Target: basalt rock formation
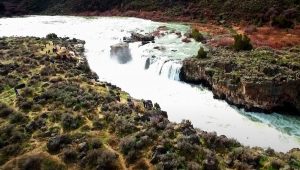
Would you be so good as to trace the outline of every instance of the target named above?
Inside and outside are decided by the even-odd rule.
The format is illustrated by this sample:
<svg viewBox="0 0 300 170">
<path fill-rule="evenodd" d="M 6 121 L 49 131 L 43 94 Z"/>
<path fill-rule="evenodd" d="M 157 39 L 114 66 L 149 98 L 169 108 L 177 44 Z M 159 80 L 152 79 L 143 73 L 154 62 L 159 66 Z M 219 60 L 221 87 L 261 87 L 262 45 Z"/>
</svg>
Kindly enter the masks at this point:
<svg viewBox="0 0 300 170">
<path fill-rule="evenodd" d="M 257 111 L 291 113 L 299 115 L 300 111 L 300 63 L 298 50 L 295 49 L 276 51 L 269 49 L 258 49 L 248 52 L 236 52 L 220 48 L 216 48 L 210 53 L 208 58 L 204 59 L 191 58 L 184 60 L 180 75 L 182 81 L 197 83 L 202 83 L 211 89 L 216 98 L 227 100 L 231 104 L 237 105 L 239 107 L 243 107 L 247 110 L 252 111 Z"/>
<path fill-rule="evenodd" d="M 142 34 L 133 32 L 132 34 L 131 32 L 131 37 L 124 37 L 123 40 L 125 42 L 129 42 L 127 43 L 142 41 L 140 42 L 146 43 L 153 42 L 155 38 L 153 35 L 149 34 L 144 35 Z"/>
<path fill-rule="evenodd" d="M 125 43 L 121 43 L 117 44 L 111 46 L 111 48 L 110 52 L 111 58 L 116 59 L 118 63 L 122 64 L 126 64 L 128 62 L 132 60 L 131 52 L 129 46 L 129 44 L 124 42 Z"/>
</svg>

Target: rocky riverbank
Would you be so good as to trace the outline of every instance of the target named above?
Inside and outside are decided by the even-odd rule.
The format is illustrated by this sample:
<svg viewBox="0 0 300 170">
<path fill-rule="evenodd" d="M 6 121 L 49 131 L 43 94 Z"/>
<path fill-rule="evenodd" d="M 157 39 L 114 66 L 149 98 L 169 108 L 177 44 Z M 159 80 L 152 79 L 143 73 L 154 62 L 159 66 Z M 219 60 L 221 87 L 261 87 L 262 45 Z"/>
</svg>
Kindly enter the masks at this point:
<svg viewBox="0 0 300 170">
<path fill-rule="evenodd" d="M 44 38 L 26 37 L 21 38 L 11 37 L 0 38 L 0 149 L 0 161 L 1 169 L 118 169 L 206 169 L 210 170 L 223 169 L 300 169 L 300 149 L 294 149 L 285 154 L 275 152 L 271 149 L 251 148 L 243 146 L 236 141 L 225 137 L 195 129 L 188 120 L 178 124 L 170 122 L 166 112 L 162 111 L 158 104 L 154 104 L 150 101 L 138 100 L 131 97 L 119 88 L 106 82 L 98 82 L 96 74 L 91 71 L 83 54 L 84 50 L 84 42 L 76 39 L 58 38 L 53 33 Z"/>
<path fill-rule="evenodd" d="M 226 49 L 222 47 L 218 47 L 213 49 L 208 53 L 208 57 L 204 59 L 192 58 L 187 59 L 183 62 L 183 66 L 181 72 L 181 79 L 186 82 L 201 83 L 211 88 L 216 98 L 227 100 L 231 104 L 237 105 L 239 107 L 243 107 L 250 111 L 258 111 L 271 112 L 276 111 L 286 113 L 300 114 L 300 89 L 298 88 L 300 84 L 300 67 L 299 48 L 295 47 L 282 50 L 276 50 L 269 48 L 260 48 L 250 51 L 237 52 L 231 49 Z"/>
</svg>

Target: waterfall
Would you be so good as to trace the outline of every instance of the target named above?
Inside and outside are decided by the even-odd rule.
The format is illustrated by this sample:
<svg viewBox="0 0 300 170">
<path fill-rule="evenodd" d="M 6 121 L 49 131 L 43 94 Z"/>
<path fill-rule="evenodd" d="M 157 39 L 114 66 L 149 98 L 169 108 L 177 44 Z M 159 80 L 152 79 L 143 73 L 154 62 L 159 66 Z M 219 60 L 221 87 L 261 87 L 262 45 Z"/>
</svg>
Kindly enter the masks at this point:
<svg viewBox="0 0 300 170">
<path fill-rule="evenodd" d="M 149 70 L 150 70 L 156 74 L 169 79 L 178 81 L 180 80 L 179 77 L 180 70 L 182 66 L 181 61 L 179 60 L 165 59 L 160 58 L 155 61 L 152 61 Z"/>
<path fill-rule="evenodd" d="M 179 80 L 179 76 L 180 70 L 182 66 L 182 64 L 177 61 L 169 60 L 167 63 L 166 61 L 164 65 L 162 65 L 160 73 L 161 76 L 166 77 L 172 80 L 177 80 L 177 81 Z"/>
</svg>

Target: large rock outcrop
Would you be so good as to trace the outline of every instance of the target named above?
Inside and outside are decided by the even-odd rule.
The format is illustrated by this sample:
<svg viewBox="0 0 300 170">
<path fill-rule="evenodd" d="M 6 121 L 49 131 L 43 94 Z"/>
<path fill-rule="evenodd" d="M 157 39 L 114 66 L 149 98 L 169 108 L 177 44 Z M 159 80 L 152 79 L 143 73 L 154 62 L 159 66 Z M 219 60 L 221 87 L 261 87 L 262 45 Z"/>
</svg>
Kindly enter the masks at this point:
<svg viewBox="0 0 300 170">
<path fill-rule="evenodd" d="M 110 53 L 111 57 L 115 59 L 121 64 L 125 64 L 130 61 L 132 60 L 132 58 L 128 43 L 118 43 L 120 44 L 113 45 L 112 44 Z"/>
<path fill-rule="evenodd" d="M 200 59 L 194 58 L 186 59 L 183 63 L 180 75 L 181 80 L 194 83 L 201 83 L 210 88 L 216 98 L 223 99 L 239 107 L 243 107 L 249 111 L 279 112 L 286 113 L 291 113 L 300 115 L 300 88 L 299 68 L 297 63 L 288 62 L 281 65 L 274 62 L 280 62 L 282 56 L 265 54 L 260 58 L 255 58 L 255 55 L 265 53 L 261 51 L 262 52 L 245 52 L 228 55 L 228 53 L 223 55 L 218 52 L 212 55 L 207 59 Z M 289 53 L 290 57 L 294 55 Z M 272 58 L 269 61 L 268 58 Z"/>
<path fill-rule="evenodd" d="M 131 37 L 125 37 L 124 36 L 123 41 L 127 43 L 137 42 L 141 41 L 144 44 L 146 44 L 150 42 L 154 42 L 155 36 L 154 36 L 151 34 L 145 34 L 145 35 L 138 33 L 133 32 L 132 34 L 131 32 Z"/>
</svg>

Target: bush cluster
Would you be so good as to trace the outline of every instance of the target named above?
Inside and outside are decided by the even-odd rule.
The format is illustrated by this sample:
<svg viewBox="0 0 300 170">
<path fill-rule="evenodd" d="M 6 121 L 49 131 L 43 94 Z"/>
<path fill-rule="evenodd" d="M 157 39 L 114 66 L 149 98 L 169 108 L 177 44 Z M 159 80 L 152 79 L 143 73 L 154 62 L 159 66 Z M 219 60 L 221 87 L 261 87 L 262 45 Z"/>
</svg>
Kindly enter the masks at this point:
<svg viewBox="0 0 300 170">
<path fill-rule="evenodd" d="M 70 136 L 64 135 L 60 135 L 62 136 L 56 136 L 52 138 L 49 139 L 47 143 L 47 146 L 48 152 L 52 153 L 56 153 L 56 152 L 60 151 L 60 149 L 64 148 L 64 144 L 65 145 L 72 143 L 72 138 L 71 140 Z"/>
<path fill-rule="evenodd" d="M 112 127 L 119 136 L 125 136 L 129 134 L 131 134 L 137 131 L 138 130 L 134 122 L 133 123 L 130 119 L 126 119 L 122 117 L 118 117 L 115 121 L 113 125 L 112 126 L 114 127 Z"/>
<path fill-rule="evenodd" d="M 193 39 L 194 39 L 198 42 L 200 42 L 204 40 L 204 38 L 202 34 L 196 29 L 193 29 L 191 35 Z"/>
<path fill-rule="evenodd" d="M 102 149 L 98 149 L 96 150 L 92 150 L 88 151 L 87 155 L 81 160 L 81 166 L 87 169 L 93 169 L 106 170 L 104 169 L 117 170 L 118 168 L 118 155 L 108 150 Z"/>
<path fill-rule="evenodd" d="M 29 136 L 26 132 L 25 128 L 17 126 L 16 124 L 10 124 L 8 125 L 4 125 L 0 126 L 0 165 L 1 165 L 8 161 L 10 157 L 14 156 L 21 152 L 22 152 L 24 142 L 28 140 Z"/>
<path fill-rule="evenodd" d="M 54 33 L 49 33 L 51 34 L 47 34 L 46 37 L 48 39 L 53 39 L 51 40 L 58 39 L 58 36 Z"/>
<path fill-rule="evenodd" d="M 16 113 L 15 110 L 14 111 L 11 107 L 10 109 L 6 104 L 0 102 L 0 116 L 1 118 L 5 118 L 10 115 L 12 115 Z"/>
<path fill-rule="evenodd" d="M 205 48 L 201 47 L 198 52 L 197 57 L 199 59 L 203 59 L 207 58 L 207 52 L 203 49 Z"/>
<path fill-rule="evenodd" d="M 250 38 L 246 35 L 244 35 L 238 34 L 234 36 L 234 43 L 233 48 L 237 51 L 248 50 L 252 50 L 253 48 L 253 47 L 250 41 Z"/>
<path fill-rule="evenodd" d="M 294 26 L 294 22 L 288 19 L 284 16 L 282 15 L 278 15 L 280 16 L 274 16 L 276 17 L 272 18 L 271 25 L 275 27 L 284 28 L 293 28 Z"/>
<path fill-rule="evenodd" d="M 76 110 L 83 109 L 92 109 L 96 108 L 99 103 L 101 99 L 100 95 L 96 92 L 92 90 L 88 91 L 85 91 L 85 90 L 81 88 L 79 84 L 65 83 L 56 83 L 42 93 L 37 99 L 38 101 L 44 100 L 48 102 L 58 102 L 64 104 L 64 106 L 68 108 L 72 108 Z"/>
<path fill-rule="evenodd" d="M 79 154 L 75 149 L 65 149 L 62 154 L 63 154 L 63 160 L 67 163 L 73 163 L 77 161 Z"/>
<path fill-rule="evenodd" d="M 66 169 L 65 165 L 62 164 L 53 158 L 43 154 L 36 154 L 27 156 L 26 157 L 19 160 L 18 165 L 20 170 L 33 170 L 33 169 L 37 170 L 41 169 L 46 170 L 66 170 Z"/>
<path fill-rule="evenodd" d="M 61 123 L 64 130 L 73 130 L 78 128 L 84 123 L 84 119 L 81 115 L 73 116 L 72 114 L 66 113 L 62 115 Z"/>
<path fill-rule="evenodd" d="M 33 101 L 32 101 L 27 98 L 25 98 L 21 96 L 20 95 L 17 99 L 17 102 L 16 103 L 19 108 L 24 111 L 29 111 L 31 110 L 33 105 L 34 105 Z"/>
<path fill-rule="evenodd" d="M 126 160 L 130 163 L 132 163 L 138 159 L 141 153 L 140 150 L 142 148 L 138 148 L 137 143 L 137 139 L 134 137 L 124 137 L 126 138 L 122 138 L 120 143 L 119 146 L 119 147 L 121 151 L 125 156 Z"/>
</svg>

